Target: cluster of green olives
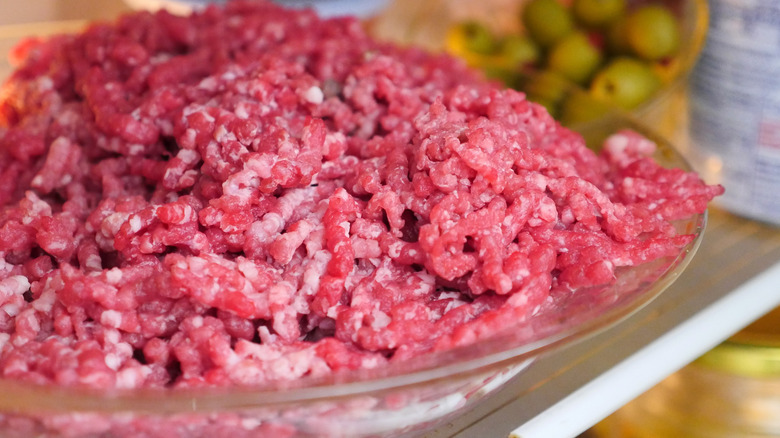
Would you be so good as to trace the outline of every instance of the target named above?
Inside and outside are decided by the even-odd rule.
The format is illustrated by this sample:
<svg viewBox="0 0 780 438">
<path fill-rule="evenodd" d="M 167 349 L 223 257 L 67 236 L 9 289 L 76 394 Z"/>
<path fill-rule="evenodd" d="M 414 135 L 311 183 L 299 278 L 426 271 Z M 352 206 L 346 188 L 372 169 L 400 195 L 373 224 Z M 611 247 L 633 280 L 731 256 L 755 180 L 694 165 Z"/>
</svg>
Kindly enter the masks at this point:
<svg viewBox="0 0 780 438">
<path fill-rule="evenodd" d="M 566 123 L 574 123 L 596 117 L 614 107 L 630 111 L 647 100 L 674 76 L 681 39 L 680 23 L 674 12 L 661 3 L 648 1 L 630 8 L 626 0 L 571 0 L 567 6 L 558 0 L 527 0 L 520 11 L 520 27 L 525 31 L 497 36 L 485 24 L 474 21 L 459 22 L 451 27 L 447 37 L 447 48 L 474 66 L 483 69 L 489 76 L 505 81 L 507 85 L 521 89 L 533 100 L 544 105 L 552 115 Z"/>
</svg>

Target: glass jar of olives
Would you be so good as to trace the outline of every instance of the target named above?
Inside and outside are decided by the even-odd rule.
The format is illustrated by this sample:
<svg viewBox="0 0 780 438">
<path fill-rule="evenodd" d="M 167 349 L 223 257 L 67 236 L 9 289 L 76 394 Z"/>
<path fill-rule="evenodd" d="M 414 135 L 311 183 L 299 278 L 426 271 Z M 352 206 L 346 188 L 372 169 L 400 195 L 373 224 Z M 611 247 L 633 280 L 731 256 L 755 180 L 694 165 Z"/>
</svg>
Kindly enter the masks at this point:
<svg viewBox="0 0 780 438">
<path fill-rule="evenodd" d="M 710 27 L 705 48 L 692 76 L 690 106 L 690 134 L 693 146 L 690 160 L 708 182 L 722 184 L 727 192 L 715 202 L 740 215 L 780 225 L 780 3 L 775 0 L 710 0 Z"/>
<path fill-rule="evenodd" d="M 493 79 L 524 92 L 529 99 L 545 106 L 550 113 L 563 124 L 576 129 L 617 112 L 629 112 L 663 136 L 677 142 L 683 129 L 684 97 L 688 75 L 703 43 L 706 26 L 706 0 L 393 0 L 373 25 L 374 36 L 442 51 L 458 56 Z"/>
</svg>

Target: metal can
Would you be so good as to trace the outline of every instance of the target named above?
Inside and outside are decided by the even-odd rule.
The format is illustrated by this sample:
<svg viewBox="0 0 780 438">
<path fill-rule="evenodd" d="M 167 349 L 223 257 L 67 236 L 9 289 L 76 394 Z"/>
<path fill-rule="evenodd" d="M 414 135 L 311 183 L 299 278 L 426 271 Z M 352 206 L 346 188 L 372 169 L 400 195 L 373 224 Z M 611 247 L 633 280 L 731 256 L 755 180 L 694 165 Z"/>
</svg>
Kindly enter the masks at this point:
<svg viewBox="0 0 780 438">
<path fill-rule="evenodd" d="M 696 168 L 708 182 L 723 184 L 727 191 L 718 201 L 722 207 L 739 215 L 775 224 L 780 224 L 780 3 L 775 0 L 710 0 L 710 24 L 705 47 L 691 77 L 690 98 L 690 114 L 691 160 Z"/>
</svg>

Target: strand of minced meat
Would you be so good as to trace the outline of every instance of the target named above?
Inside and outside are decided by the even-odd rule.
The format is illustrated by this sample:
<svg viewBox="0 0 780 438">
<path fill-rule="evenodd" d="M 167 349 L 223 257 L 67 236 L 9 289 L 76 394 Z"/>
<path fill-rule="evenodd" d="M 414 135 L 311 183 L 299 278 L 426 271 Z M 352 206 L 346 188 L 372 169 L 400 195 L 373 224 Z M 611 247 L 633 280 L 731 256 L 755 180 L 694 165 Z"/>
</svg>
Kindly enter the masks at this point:
<svg viewBox="0 0 780 438">
<path fill-rule="evenodd" d="M 288 11 L 264 2 L 244 1 L 206 9 L 190 17 L 139 12 L 109 24 L 95 24 L 80 34 L 24 43 L 16 53 L 20 66 L 2 90 L 0 141 L 0 376 L 34 382 L 121 388 L 166 386 L 251 385 L 383 364 L 479 341 L 496 331 L 527 320 L 557 293 L 612 281 L 615 269 L 677 253 L 692 237 L 675 233 L 669 221 L 703 211 L 722 188 L 704 185 L 695 175 L 661 168 L 650 160 L 647 141 L 629 132 L 613 137 L 600 157 L 519 92 L 498 89 L 453 59 L 374 42 L 353 19 L 320 20 L 310 11 Z"/>
</svg>

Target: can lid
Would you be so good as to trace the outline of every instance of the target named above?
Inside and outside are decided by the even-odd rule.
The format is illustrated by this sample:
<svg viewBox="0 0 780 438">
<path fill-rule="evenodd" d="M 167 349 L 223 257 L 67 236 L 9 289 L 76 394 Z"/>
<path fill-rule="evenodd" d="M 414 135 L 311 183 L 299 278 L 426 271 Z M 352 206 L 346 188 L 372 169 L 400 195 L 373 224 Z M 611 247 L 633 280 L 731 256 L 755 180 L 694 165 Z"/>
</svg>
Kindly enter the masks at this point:
<svg viewBox="0 0 780 438">
<path fill-rule="evenodd" d="M 780 376 L 780 308 L 777 308 L 700 357 L 694 363 L 717 369 L 724 372 L 752 377 L 775 377 Z"/>
</svg>

